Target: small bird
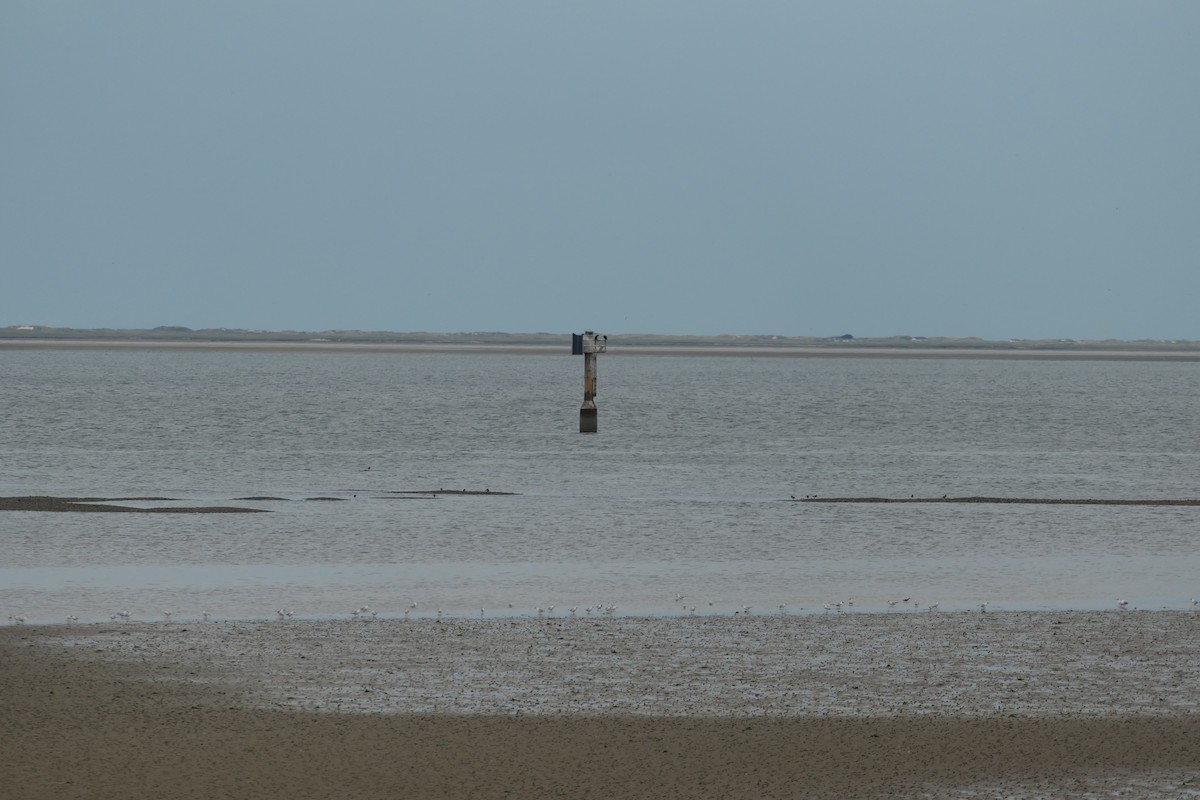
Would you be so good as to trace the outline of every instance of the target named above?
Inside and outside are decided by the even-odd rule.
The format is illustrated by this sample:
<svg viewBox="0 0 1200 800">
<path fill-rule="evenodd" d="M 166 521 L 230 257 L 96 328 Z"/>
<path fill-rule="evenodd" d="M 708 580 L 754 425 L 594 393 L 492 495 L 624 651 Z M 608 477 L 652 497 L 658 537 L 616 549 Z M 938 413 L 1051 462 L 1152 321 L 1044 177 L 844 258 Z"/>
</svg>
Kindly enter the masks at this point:
<svg viewBox="0 0 1200 800">
<path fill-rule="evenodd" d="M 1127 607 L 1129 602 L 1127 599 L 1117 598 L 1117 605 L 1121 610 L 1125 610 Z"/>
<path fill-rule="evenodd" d="M 986 613 L 989 603 L 985 601 L 985 602 L 981 603 L 979 607 L 981 612 L 982 613 Z"/>
</svg>

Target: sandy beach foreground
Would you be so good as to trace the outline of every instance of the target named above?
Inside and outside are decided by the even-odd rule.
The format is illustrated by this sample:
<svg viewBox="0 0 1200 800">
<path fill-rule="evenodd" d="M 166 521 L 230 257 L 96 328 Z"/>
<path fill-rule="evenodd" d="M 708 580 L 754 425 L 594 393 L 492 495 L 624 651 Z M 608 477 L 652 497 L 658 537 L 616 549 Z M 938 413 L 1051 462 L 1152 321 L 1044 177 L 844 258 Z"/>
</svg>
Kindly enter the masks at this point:
<svg viewBox="0 0 1200 800">
<path fill-rule="evenodd" d="M 427 798 L 1200 797 L 1200 612 L 1104 612 L 832 614 L 827 616 L 754 615 L 652 618 L 563 616 L 486 619 L 199 621 L 38 627 L 14 624 L 0 629 L 0 777 L 11 798 Z"/>
</svg>

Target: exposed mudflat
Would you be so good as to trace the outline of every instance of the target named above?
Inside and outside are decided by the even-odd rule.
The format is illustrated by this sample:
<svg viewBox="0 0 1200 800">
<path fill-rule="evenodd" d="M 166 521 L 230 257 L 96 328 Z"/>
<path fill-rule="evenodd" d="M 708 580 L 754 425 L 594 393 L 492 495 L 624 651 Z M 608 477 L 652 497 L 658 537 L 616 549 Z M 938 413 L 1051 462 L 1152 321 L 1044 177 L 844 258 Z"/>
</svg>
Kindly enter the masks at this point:
<svg viewBox="0 0 1200 800">
<path fill-rule="evenodd" d="M 807 496 L 803 498 L 790 498 L 799 502 L 816 503 L 927 503 L 981 504 L 1071 505 L 1138 506 L 1200 506 L 1200 499 L 1192 498 L 1039 498 L 975 496 L 955 497 L 950 496 L 897 498 L 881 497 L 827 497 Z"/>
<path fill-rule="evenodd" d="M 1101 612 L 833 614 L 822 616 L 740 614 L 732 617 L 583 617 L 299 620 L 129 623 L 0 628 L 0 729 L 6 741 L 0 771 L 15 778 L 20 797 L 325 797 L 482 797 L 1119 797 L 1176 798 L 1200 795 L 1200 612 Z"/>
<path fill-rule="evenodd" d="M 71 512 L 148 513 L 196 514 L 201 513 L 252 513 L 265 512 L 264 509 L 221 506 L 168 507 L 140 507 L 113 505 L 113 503 L 134 501 L 143 502 L 168 501 L 172 498 L 118 498 L 88 497 L 84 498 L 41 496 L 23 496 L 21 497 L 0 497 L 0 511 Z"/>
</svg>

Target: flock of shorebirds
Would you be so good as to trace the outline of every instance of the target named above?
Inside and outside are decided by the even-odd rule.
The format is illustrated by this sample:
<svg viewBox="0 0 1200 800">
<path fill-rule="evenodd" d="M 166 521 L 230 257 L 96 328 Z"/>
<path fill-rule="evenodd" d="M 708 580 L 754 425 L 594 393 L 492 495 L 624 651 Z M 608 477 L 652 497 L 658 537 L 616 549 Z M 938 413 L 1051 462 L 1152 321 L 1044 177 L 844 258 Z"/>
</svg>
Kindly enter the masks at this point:
<svg viewBox="0 0 1200 800">
<path fill-rule="evenodd" d="M 568 617 L 614 616 L 620 608 L 616 604 L 597 603 L 583 608 L 572 606 L 564 611 Z M 922 606 L 910 597 L 886 601 L 890 612 L 901 606 L 912 611 L 939 612 L 939 602 Z M 537 606 L 526 613 L 509 604 L 500 612 L 502 616 L 519 616 L 529 612 L 540 618 L 556 616 L 556 605 Z M 821 609 L 825 614 L 840 614 L 854 610 L 854 598 L 822 604 Z M 357 620 L 376 620 L 381 612 L 365 604 L 350 612 L 349 618 Z M 676 592 L 674 601 L 680 605 L 681 610 L 692 616 L 697 614 L 698 606 L 685 604 L 686 596 Z M 129 621 L 135 618 L 130 610 L 120 610 L 109 615 L 109 621 Z M 292 620 L 297 614 L 292 609 L 281 607 L 273 613 L 278 620 Z M 732 612 L 734 616 L 748 616 L 754 614 L 754 606 L 744 605 Z M 27 618 L 19 614 L 8 614 L 9 624 L 19 625 L 27 623 Z M 1116 608 L 1121 611 L 1133 610 L 1128 599 L 1116 598 Z M 406 619 L 418 610 L 418 604 L 413 602 L 403 609 L 403 615 Z M 447 614 L 441 607 L 432 612 L 437 619 L 447 616 L 465 616 L 462 614 Z M 776 606 L 776 613 L 786 615 L 792 610 L 785 603 Z M 1200 598 L 1190 598 L 1191 611 L 1200 611 Z M 990 602 L 983 602 L 974 607 L 980 613 L 987 613 Z M 164 621 L 171 621 L 176 613 L 171 611 L 162 611 L 161 616 Z M 213 615 L 206 611 L 200 614 L 199 619 L 207 622 L 214 621 Z M 718 614 L 711 600 L 706 608 L 706 615 Z M 79 617 L 72 614 L 64 619 L 69 624 L 79 623 Z M 479 607 L 478 616 L 483 619 L 488 613 L 487 607 Z M 797 607 L 800 612 L 817 610 Z"/>
</svg>

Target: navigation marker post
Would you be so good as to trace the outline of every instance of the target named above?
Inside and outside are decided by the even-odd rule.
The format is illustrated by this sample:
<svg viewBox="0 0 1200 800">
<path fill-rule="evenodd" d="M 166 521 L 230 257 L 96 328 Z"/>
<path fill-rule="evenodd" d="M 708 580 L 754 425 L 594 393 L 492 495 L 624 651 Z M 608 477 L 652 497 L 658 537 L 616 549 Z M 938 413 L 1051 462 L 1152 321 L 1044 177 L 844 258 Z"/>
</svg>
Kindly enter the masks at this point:
<svg viewBox="0 0 1200 800">
<path fill-rule="evenodd" d="M 580 433 L 594 433 L 598 431 L 598 411 L 594 400 L 597 394 L 596 359 L 597 354 L 606 352 L 607 336 L 597 334 L 589 330 L 582 334 L 572 334 L 572 355 L 584 355 L 584 399 L 580 411 Z"/>
</svg>

